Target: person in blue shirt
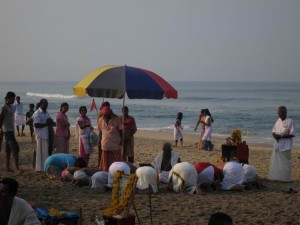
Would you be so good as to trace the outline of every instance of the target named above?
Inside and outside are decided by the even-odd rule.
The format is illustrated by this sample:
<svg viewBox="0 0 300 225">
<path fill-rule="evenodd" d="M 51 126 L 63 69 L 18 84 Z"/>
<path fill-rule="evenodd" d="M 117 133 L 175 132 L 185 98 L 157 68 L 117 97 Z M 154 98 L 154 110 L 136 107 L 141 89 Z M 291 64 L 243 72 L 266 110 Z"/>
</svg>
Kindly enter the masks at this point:
<svg viewBox="0 0 300 225">
<path fill-rule="evenodd" d="M 77 157 L 71 154 L 62 153 L 58 153 L 52 155 L 47 158 L 44 164 L 44 170 L 48 177 L 52 179 L 57 178 L 61 178 L 61 175 L 62 171 L 68 167 L 76 167 L 81 168 L 86 167 L 86 164 L 84 159 L 80 157 L 77 158 Z"/>
</svg>

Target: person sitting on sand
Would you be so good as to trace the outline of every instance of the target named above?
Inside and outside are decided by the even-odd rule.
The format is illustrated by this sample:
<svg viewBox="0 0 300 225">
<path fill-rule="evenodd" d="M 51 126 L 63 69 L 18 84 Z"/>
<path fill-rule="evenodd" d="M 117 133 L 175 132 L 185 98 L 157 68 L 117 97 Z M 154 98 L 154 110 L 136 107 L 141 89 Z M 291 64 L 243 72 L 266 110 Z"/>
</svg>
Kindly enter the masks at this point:
<svg viewBox="0 0 300 225">
<path fill-rule="evenodd" d="M 58 153 L 52 155 L 47 158 L 44 164 L 44 170 L 48 177 L 52 179 L 57 178 L 61 178 L 62 171 L 67 168 L 69 167 L 73 167 L 80 168 L 86 167 L 86 163 L 84 159 L 80 157 L 77 158 L 77 157 L 71 154 L 62 153 Z"/>
<path fill-rule="evenodd" d="M 157 172 L 153 167 L 149 166 L 142 166 L 137 169 L 135 173 L 138 178 L 136 186 L 138 190 L 138 192 L 142 193 L 147 191 L 151 191 L 149 189 L 150 186 L 153 193 L 157 193 L 158 191 L 158 176 Z"/>
<path fill-rule="evenodd" d="M 0 181 L 0 224 L 3 225 L 41 225 L 41 223 L 38 219 L 34 209 L 30 206 L 28 202 L 23 199 L 16 196 L 18 189 L 18 183 L 15 179 L 11 178 L 2 178 Z"/>
<path fill-rule="evenodd" d="M 174 165 L 169 173 L 168 181 L 169 181 L 168 185 L 168 189 L 178 193 L 186 193 L 188 194 L 199 193 L 199 189 L 197 187 L 197 177 L 198 175 L 196 170 L 194 166 L 191 164 L 187 162 L 182 162 Z"/>
<path fill-rule="evenodd" d="M 169 172 L 175 164 L 180 162 L 180 156 L 178 152 L 172 151 L 172 147 L 171 143 L 167 142 L 165 144 L 164 142 L 162 149 L 163 151 L 159 153 L 151 164 L 154 168 L 159 174 L 159 181 L 163 183 L 168 183 L 168 180 Z"/>
<path fill-rule="evenodd" d="M 210 163 L 206 162 L 200 162 L 196 164 L 195 163 L 195 168 L 198 174 L 197 185 L 200 185 L 201 190 L 206 190 L 210 191 L 212 188 L 215 189 L 219 189 L 220 182 L 222 178 L 223 174 L 222 175 L 222 170 Z"/>
<path fill-rule="evenodd" d="M 244 184 L 246 181 L 246 179 L 242 165 L 240 163 L 232 161 L 226 162 L 223 168 L 223 177 L 224 175 L 222 182 L 222 190 L 242 191 L 244 190 Z"/>
</svg>

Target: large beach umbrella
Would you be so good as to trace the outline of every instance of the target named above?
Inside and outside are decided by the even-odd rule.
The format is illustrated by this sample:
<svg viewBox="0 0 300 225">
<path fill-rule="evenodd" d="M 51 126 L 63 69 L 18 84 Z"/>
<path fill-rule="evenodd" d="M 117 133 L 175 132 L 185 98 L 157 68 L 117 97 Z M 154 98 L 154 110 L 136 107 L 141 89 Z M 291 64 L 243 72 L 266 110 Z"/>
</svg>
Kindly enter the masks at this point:
<svg viewBox="0 0 300 225">
<path fill-rule="evenodd" d="M 154 72 L 148 70 L 135 67 L 125 66 L 110 65 L 101 67 L 93 71 L 76 84 L 73 89 L 74 95 L 79 96 L 102 97 L 123 99 L 123 107 L 125 104 L 125 92 L 129 99 L 156 99 L 171 98 L 176 99 L 178 95 L 177 91 L 165 80 Z"/>
<path fill-rule="evenodd" d="M 178 95 L 176 90 L 167 82 L 161 77 L 153 72 L 148 70 L 135 67 L 110 65 L 111 66 L 107 66 L 101 67 L 93 71 L 85 77 L 77 84 L 73 87 L 74 95 L 79 96 L 83 96 L 88 95 L 92 97 L 97 97 L 114 98 L 125 99 L 125 92 L 129 99 L 154 99 L 171 98 L 176 99 Z"/>
</svg>

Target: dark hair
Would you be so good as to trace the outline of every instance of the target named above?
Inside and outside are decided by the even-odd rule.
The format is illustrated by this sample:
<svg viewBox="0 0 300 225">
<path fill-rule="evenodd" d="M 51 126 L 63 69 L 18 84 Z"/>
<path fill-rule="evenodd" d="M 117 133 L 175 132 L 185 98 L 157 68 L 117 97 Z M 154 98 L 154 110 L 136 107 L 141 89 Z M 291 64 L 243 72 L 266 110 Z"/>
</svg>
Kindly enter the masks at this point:
<svg viewBox="0 0 300 225">
<path fill-rule="evenodd" d="M 106 102 L 103 102 L 103 106 L 110 106 L 110 104 L 107 100 Z"/>
<path fill-rule="evenodd" d="M 2 178 L 1 180 L 0 178 L 0 183 L 9 187 L 9 191 L 11 195 L 15 196 L 17 194 L 18 188 L 18 183 L 15 179 L 11 178 Z"/>
<path fill-rule="evenodd" d="M 8 92 L 7 93 L 5 97 L 5 100 L 8 100 L 9 98 L 16 97 L 15 93 L 10 91 Z"/>
<path fill-rule="evenodd" d="M 68 106 L 70 105 L 66 102 L 64 102 L 61 104 L 60 111 L 62 111 L 63 107 Z"/>
<path fill-rule="evenodd" d="M 79 113 L 81 113 L 82 109 L 85 109 L 87 112 L 87 110 L 86 106 L 80 106 L 79 109 Z"/>
<path fill-rule="evenodd" d="M 42 99 L 41 99 L 39 103 L 41 104 L 39 105 L 44 104 L 48 104 L 48 100 L 44 98 Z"/>
<path fill-rule="evenodd" d="M 172 150 L 172 144 L 169 142 L 167 142 L 163 144 L 163 149 L 164 151 L 168 151 Z"/>
<path fill-rule="evenodd" d="M 83 168 L 87 167 L 87 163 L 86 162 L 82 157 L 78 157 L 75 161 L 74 167 L 75 166 L 76 167 Z"/>
<path fill-rule="evenodd" d="M 110 104 L 107 100 L 106 102 L 102 102 L 102 104 L 100 106 L 100 111 L 103 107 L 108 106 L 110 107 Z"/>
<path fill-rule="evenodd" d="M 212 214 L 209 220 L 208 225 L 232 225 L 233 223 L 233 222 L 232 218 L 228 215 L 224 213 L 220 212 L 218 212 L 213 214 Z"/>
<path fill-rule="evenodd" d="M 178 112 L 177 115 L 177 119 L 182 120 L 183 117 L 183 113 L 182 112 Z"/>
<path fill-rule="evenodd" d="M 30 104 L 29 105 L 30 108 L 34 108 L 36 106 L 32 103 Z"/>
<path fill-rule="evenodd" d="M 212 123 L 214 122 L 214 121 L 208 108 L 205 108 L 204 111 L 206 115 L 210 116 Z"/>
<path fill-rule="evenodd" d="M 39 101 L 36 105 L 36 109 L 39 109 L 40 105 L 40 103 Z"/>
<path fill-rule="evenodd" d="M 129 111 L 128 107 L 127 106 L 123 106 L 125 107 L 122 107 L 122 112 L 126 111 L 125 110 Z"/>
</svg>

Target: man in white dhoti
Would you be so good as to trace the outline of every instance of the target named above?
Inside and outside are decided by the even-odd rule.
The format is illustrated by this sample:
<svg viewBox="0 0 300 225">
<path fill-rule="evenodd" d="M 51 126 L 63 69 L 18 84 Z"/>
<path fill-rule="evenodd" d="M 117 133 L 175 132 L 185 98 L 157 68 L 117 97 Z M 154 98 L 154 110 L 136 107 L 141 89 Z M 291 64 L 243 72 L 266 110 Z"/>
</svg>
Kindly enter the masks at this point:
<svg viewBox="0 0 300 225">
<path fill-rule="evenodd" d="M 278 115 L 279 117 L 275 123 L 274 128 L 273 126 L 272 134 L 275 140 L 274 141 L 273 150 L 270 162 L 268 178 L 269 180 L 273 180 L 286 182 L 290 182 L 292 179 L 292 162 L 291 151 L 293 143 L 293 137 L 295 137 L 295 128 L 293 120 L 287 117 L 287 110 L 285 106 L 280 106 L 278 109 Z"/>
<path fill-rule="evenodd" d="M 131 173 L 131 169 L 128 163 L 126 162 L 116 162 L 112 163 L 108 170 L 108 179 L 107 186 L 110 188 L 112 188 L 114 180 L 114 176 L 117 171 L 119 170 L 123 173 L 121 174 L 130 175 Z"/>
<path fill-rule="evenodd" d="M 196 192 L 197 184 L 198 173 L 193 165 L 187 162 L 183 162 L 175 164 L 169 173 L 168 181 L 169 179 L 169 186 L 172 187 L 173 191 L 175 192 L 179 192 L 183 193 L 192 194 Z"/>
<path fill-rule="evenodd" d="M 149 166 L 142 166 L 144 167 L 139 167 L 136 171 L 136 175 L 138 178 L 136 186 L 138 189 L 143 191 L 148 189 L 149 187 L 150 186 L 153 193 L 154 193 L 158 192 L 158 188 L 157 184 L 158 180 L 158 176 L 157 172 L 153 167 Z"/>
<path fill-rule="evenodd" d="M 175 164 L 180 162 L 179 153 L 174 151 L 172 151 L 172 147 L 171 143 L 167 142 L 163 144 L 163 151 L 159 153 L 151 164 L 157 172 L 159 175 L 159 181 L 163 183 L 168 183 L 168 180 L 169 172 Z"/>
<path fill-rule="evenodd" d="M 15 179 L 11 178 L 4 178 L 0 180 L 0 224 L 15 225 L 41 225 L 41 223 L 38 219 L 33 208 L 25 200 L 20 198 L 16 196 L 18 189 L 18 183 Z"/>
<path fill-rule="evenodd" d="M 244 190 L 244 185 L 243 185 L 246 181 L 246 179 L 242 165 L 240 163 L 232 161 L 230 161 L 225 164 L 223 168 L 223 174 L 224 176 L 222 182 L 222 190 L 233 190 L 240 191 Z"/>
</svg>

